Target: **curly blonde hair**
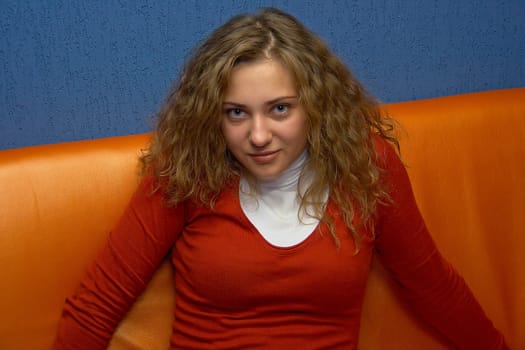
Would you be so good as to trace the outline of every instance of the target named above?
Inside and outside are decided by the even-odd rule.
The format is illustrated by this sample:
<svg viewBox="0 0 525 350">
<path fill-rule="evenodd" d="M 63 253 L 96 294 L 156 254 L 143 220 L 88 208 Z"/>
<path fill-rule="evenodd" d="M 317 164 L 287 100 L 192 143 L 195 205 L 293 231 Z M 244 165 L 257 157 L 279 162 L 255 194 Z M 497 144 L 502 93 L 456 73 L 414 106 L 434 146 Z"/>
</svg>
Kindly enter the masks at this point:
<svg viewBox="0 0 525 350">
<path fill-rule="evenodd" d="M 228 151 L 221 129 L 223 99 L 233 69 L 238 63 L 265 58 L 278 59 L 288 68 L 294 78 L 300 101 L 307 115 L 309 157 L 306 168 L 315 169 L 316 178 L 301 199 L 301 206 L 313 205 L 314 211 L 311 215 L 329 224 L 330 232 L 338 244 L 338 238 L 333 228 L 332 219 L 325 214 L 323 199 L 326 188 L 330 188 L 330 195 L 340 209 L 345 223 L 357 243 L 360 237 L 355 223 L 366 224 L 373 218 L 377 204 L 389 198 L 381 182 L 381 168 L 377 165 L 373 134 L 377 134 L 397 145 L 397 139 L 392 135 L 393 123 L 390 119 L 381 117 L 377 102 L 368 94 L 340 59 L 330 51 L 323 41 L 290 15 L 274 8 L 266 8 L 255 14 L 236 16 L 214 31 L 197 49 L 186 64 L 179 80 L 170 93 L 158 116 L 158 122 L 150 147 L 141 159 L 143 171 L 152 173 L 161 182 L 171 205 L 190 198 L 212 207 L 219 193 L 238 176 L 242 168 Z"/>
</svg>

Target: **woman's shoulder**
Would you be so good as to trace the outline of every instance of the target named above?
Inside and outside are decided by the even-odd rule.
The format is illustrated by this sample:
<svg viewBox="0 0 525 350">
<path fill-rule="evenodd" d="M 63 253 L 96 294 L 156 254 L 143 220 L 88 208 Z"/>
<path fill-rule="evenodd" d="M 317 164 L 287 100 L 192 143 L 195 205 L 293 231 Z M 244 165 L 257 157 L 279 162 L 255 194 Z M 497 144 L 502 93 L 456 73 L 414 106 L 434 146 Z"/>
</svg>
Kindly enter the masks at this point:
<svg viewBox="0 0 525 350">
<path fill-rule="evenodd" d="M 396 167 L 403 166 L 401 161 L 397 147 L 389 140 L 384 136 L 378 133 L 373 133 L 372 137 L 373 145 L 375 149 L 376 156 L 376 160 L 379 166 L 384 169 L 388 170 L 390 167 L 394 166 Z"/>
</svg>

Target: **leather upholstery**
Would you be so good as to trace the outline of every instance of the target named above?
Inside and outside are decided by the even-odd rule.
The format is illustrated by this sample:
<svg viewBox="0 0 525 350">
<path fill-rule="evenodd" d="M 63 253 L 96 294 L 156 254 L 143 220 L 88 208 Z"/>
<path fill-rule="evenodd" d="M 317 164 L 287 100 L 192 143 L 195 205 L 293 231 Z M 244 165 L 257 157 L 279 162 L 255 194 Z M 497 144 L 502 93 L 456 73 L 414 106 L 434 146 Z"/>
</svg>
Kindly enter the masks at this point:
<svg viewBox="0 0 525 350">
<path fill-rule="evenodd" d="M 525 270 L 524 259 L 525 239 L 525 88 L 518 88 L 383 105 L 384 111 L 398 118 L 404 130 L 401 134 L 402 156 L 407 165 L 419 205 L 430 231 L 442 252 L 462 274 L 489 316 L 503 333 L 512 349 L 525 348 Z M 65 297 L 73 292 L 89 262 L 103 243 L 108 232 L 121 214 L 137 183 L 137 157 L 148 142 L 148 135 L 128 136 L 0 151 L 0 261 L 1 271 L 0 306 L 0 349 L 50 349 Z M 383 269 L 375 261 L 365 300 L 359 349 L 447 349 L 446 344 L 413 318 L 403 303 L 396 299 Z M 165 263 L 119 327 L 109 349 L 165 349 L 168 343 L 174 298 L 170 266 Z"/>
</svg>

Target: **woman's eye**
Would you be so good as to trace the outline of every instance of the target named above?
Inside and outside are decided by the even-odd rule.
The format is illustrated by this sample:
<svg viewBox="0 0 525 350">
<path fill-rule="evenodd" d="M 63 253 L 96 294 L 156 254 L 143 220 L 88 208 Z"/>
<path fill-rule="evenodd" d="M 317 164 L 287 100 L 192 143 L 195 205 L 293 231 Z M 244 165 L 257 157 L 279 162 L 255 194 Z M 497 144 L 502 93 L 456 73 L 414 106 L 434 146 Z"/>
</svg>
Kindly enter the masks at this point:
<svg viewBox="0 0 525 350">
<path fill-rule="evenodd" d="M 231 108 L 233 109 L 228 109 L 226 110 L 226 114 L 231 118 L 242 118 L 245 114 L 243 110 L 239 108 Z"/>
<path fill-rule="evenodd" d="M 286 114 L 288 112 L 289 108 L 289 106 L 284 104 L 275 105 L 273 109 L 274 113 L 281 115 L 282 114 Z"/>
</svg>

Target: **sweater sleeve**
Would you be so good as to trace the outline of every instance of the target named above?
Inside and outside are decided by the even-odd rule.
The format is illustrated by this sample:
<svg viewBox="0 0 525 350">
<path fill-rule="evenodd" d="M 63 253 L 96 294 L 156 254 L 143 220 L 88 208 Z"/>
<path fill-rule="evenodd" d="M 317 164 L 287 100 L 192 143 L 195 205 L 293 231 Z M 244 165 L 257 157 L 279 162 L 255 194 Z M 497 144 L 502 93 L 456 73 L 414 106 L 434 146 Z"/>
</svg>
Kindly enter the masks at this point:
<svg viewBox="0 0 525 350">
<path fill-rule="evenodd" d="M 110 233 L 108 240 L 95 260 L 90 265 L 75 294 L 67 298 L 59 325 L 58 333 L 53 350 L 73 349 L 78 350 L 88 350 L 106 349 L 116 327 L 137 297 L 144 289 L 155 271 L 172 246 L 183 225 L 184 219 L 183 205 L 168 208 L 165 204 L 162 191 L 153 191 L 154 180 L 150 177 L 145 177 L 134 194 L 119 222 Z"/>
<path fill-rule="evenodd" d="M 487 317 L 463 279 L 451 265 L 441 255 L 431 237 L 416 204 L 406 170 L 393 148 L 382 140 L 377 142 L 379 158 L 385 169 L 385 184 L 393 202 L 379 206 L 378 211 L 376 249 L 380 260 L 391 275 L 402 297 L 417 315 L 432 326 L 459 349 L 466 350 L 497 350 L 509 349 L 502 336 Z"/>
</svg>

